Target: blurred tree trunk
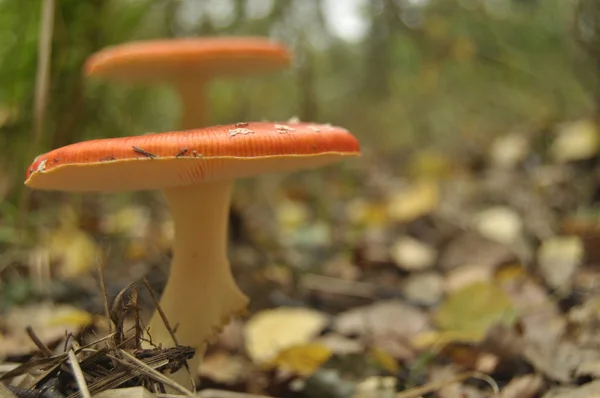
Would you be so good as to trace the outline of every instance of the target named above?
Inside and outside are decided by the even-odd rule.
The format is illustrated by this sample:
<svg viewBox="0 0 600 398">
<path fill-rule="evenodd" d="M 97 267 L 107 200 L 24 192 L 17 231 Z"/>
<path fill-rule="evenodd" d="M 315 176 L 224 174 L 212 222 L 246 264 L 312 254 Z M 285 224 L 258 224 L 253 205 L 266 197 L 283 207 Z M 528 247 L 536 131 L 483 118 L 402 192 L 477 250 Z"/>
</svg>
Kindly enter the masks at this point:
<svg viewBox="0 0 600 398">
<path fill-rule="evenodd" d="M 365 92 L 372 100 L 382 100 L 389 97 L 391 93 L 390 85 L 392 73 L 393 73 L 391 55 L 391 48 L 392 44 L 391 39 L 394 23 L 397 18 L 396 9 L 393 0 L 372 0 L 369 4 L 369 9 L 368 13 L 371 18 L 371 25 L 369 33 L 365 42 L 366 47 L 365 51 L 366 73 L 364 77 L 363 86 Z"/>
<path fill-rule="evenodd" d="M 594 69 L 593 83 L 589 81 L 590 76 L 587 74 L 580 75 L 584 86 L 590 88 L 594 97 L 595 105 L 595 115 L 597 122 L 600 122 L 600 1 L 596 0 L 580 0 L 578 4 L 574 21 L 574 27 L 576 38 L 593 63 Z"/>
<path fill-rule="evenodd" d="M 87 110 L 84 95 L 84 77 L 82 73 L 82 69 L 88 55 L 102 48 L 103 44 L 103 11 L 107 4 L 108 0 L 90 0 L 75 5 L 69 2 L 57 2 L 57 22 L 55 28 L 55 53 L 53 70 L 57 71 L 52 80 L 51 88 L 56 95 L 52 114 L 56 116 L 55 127 L 52 135 L 51 148 L 59 147 L 75 142 L 83 128 Z M 68 53 L 76 39 L 80 44 L 80 40 L 85 41 L 85 51 L 77 53 L 76 58 L 65 59 L 63 55 Z M 75 24 L 83 30 L 83 32 L 75 30 Z"/>
<path fill-rule="evenodd" d="M 318 115 L 317 96 L 315 90 L 315 79 L 314 64 L 310 46 L 305 40 L 302 40 L 302 44 L 298 47 L 302 48 L 296 54 L 298 61 L 297 76 L 299 87 L 299 112 L 298 117 L 304 121 L 314 121 L 318 119 Z"/>
</svg>

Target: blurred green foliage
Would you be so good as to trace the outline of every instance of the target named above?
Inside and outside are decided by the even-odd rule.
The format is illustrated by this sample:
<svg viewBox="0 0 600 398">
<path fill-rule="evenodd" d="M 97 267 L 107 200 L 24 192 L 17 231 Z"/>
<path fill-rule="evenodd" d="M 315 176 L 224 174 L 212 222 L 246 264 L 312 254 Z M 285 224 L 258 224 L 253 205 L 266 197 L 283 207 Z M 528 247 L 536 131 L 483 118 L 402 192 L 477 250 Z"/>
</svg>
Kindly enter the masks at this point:
<svg viewBox="0 0 600 398">
<path fill-rule="evenodd" d="M 330 23 L 338 19 L 326 0 L 85 0 L 57 0 L 53 40 L 49 102 L 41 151 L 84 139 L 138 134 L 177 128 L 178 99 L 165 87 L 122 87 L 84 80 L 81 69 L 86 57 L 105 46 L 140 39 L 164 37 L 226 35 L 262 35 L 284 41 L 296 54 L 293 70 L 278 75 L 216 82 L 210 94 L 213 124 L 255 119 L 286 119 L 292 116 L 343 125 L 359 136 L 365 148 L 394 157 L 418 147 L 435 145 L 451 152 L 488 142 L 491 135 L 524 125 L 539 130 L 555 122 L 593 111 L 591 83 L 595 72 L 579 48 L 573 31 L 576 2 L 563 0 L 382 0 L 360 1 L 360 12 L 367 28 L 361 40 L 348 41 L 334 34 Z M 14 202 L 23 180 L 23 170 L 32 159 L 25 159 L 26 147 L 31 142 L 33 92 L 36 68 L 41 1 L 0 0 L 0 176 L 8 180 L 0 196 Z"/>
</svg>

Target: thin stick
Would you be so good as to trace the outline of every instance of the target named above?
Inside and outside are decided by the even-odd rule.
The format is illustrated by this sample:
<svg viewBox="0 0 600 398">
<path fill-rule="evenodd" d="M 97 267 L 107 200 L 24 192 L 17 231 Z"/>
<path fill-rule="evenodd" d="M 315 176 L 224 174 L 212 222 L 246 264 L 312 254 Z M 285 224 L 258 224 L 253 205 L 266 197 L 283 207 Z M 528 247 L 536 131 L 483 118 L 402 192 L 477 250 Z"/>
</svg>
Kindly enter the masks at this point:
<svg viewBox="0 0 600 398">
<path fill-rule="evenodd" d="M 50 80 L 50 72 L 53 32 L 54 28 L 55 0 L 43 0 L 41 11 L 41 24 L 38 39 L 38 55 L 36 77 L 34 99 L 34 111 L 32 140 L 28 154 L 28 161 L 38 151 L 43 131 Z M 19 226 L 22 232 L 25 225 L 25 221 L 30 199 L 30 191 L 25 189 L 22 193 L 19 205 Z"/>
<path fill-rule="evenodd" d="M 206 398 L 273 398 L 266 396 L 262 395 L 258 395 L 246 393 L 242 393 L 224 390 L 212 389 L 206 389 L 197 393 L 195 397 Z"/>
<path fill-rule="evenodd" d="M 103 297 L 105 314 L 106 318 L 107 318 L 109 334 L 113 335 L 113 326 L 112 321 L 110 316 L 110 312 L 107 292 L 102 266 L 98 258 L 96 258 L 97 270 Z"/>
<path fill-rule="evenodd" d="M 499 388 L 496 382 L 488 375 L 478 372 L 473 371 L 460 374 L 448 379 L 433 382 L 425 385 L 400 392 L 396 394 L 395 398 L 416 398 L 439 389 L 447 385 L 465 380 L 472 377 L 486 381 L 492 388 L 495 394 L 499 393 Z"/>
<path fill-rule="evenodd" d="M 161 318 L 173 341 L 176 346 L 180 346 L 175 335 L 166 316 L 161 307 L 147 279 L 143 277 L 143 281 L 152 299 L 156 309 L 161 317 Z M 194 379 L 194 375 L 190 369 L 187 360 L 184 365 L 187 371 L 190 378 L 191 384 L 194 391 L 196 390 L 196 384 Z"/>
<path fill-rule="evenodd" d="M 158 381 L 169 386 L 187 396 L 194 396 L 193 392 L 189 390 L 183 386 L 170 379 L 164 375 L 152 368 L 142 361 L 138 359 L 134 356 L 121 349 L 119 350 L 125 358 L 140 368 L 153 378 Z"/>
<path fill-rule="evenodd" d="M 53 354 L 51 350 L 43 343 L 35 333 L 30 325 L 26 327 L 26 332 L 30 338 L 34 343 L 42 352 L 46 357 L 50 357 L 54 355 Z"/>
<path fill-rule="evenodd" d="M 76 356 L 72 348 L 68 353 L 69 361 L 77 383 L 80 392 L 83 398 L 92 398 L 88 388 L 87 383 L 84 376 Z"/>
<path fill-rule="evenodd" d="M 159 314 L 175 345 L 179 345 L 176 337 L 170 325 L 168 320 L 159 303 L 155 295 L 146 278 L 144 278 L 143 281 L 154 303 L 155 307 Z"/>
<path fill-rule="evenodd" d="M 10 391 L 4 384 L 0 383 L 0 398 L 17 398 L 17 396 Z"/>
</svg>

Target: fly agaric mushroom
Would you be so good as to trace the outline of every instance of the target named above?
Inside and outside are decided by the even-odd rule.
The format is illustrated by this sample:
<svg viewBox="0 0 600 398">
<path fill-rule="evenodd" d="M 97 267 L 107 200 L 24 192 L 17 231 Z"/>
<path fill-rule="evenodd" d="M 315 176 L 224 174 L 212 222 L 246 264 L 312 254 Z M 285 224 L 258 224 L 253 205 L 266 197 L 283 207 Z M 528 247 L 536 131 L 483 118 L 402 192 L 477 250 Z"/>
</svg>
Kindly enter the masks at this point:
<svg viewBox="0 0 600 398">
<path fill-rule="evenodd" d="M 126 83 L 146 83 L 161 82 L 173 85 L 181 98 L 182 110 L 181 129 L 189 129 L 207 126 L 207 105 L 204 90 L 205 85 L 216 76 L 239 76 L 266 72 L 289 67 L 291 60 L 291 55 L 283 45 L 265 38 L 249 37 L 245 38 L 220 37 L 216 38 L 183 38 L 132 42 L 106 48 L 90 56 L 84 67 L 85 75 Z"/>
<path fill-rule="evenodd" d="M 171 325 L 177 325 L 176 335 L 178 343 L 196 348 L 198 352 L 190 364 L 190 369 L 197 369 L 205 343 L 234 315 L 245 309 L 247 298 L 236 285 L 226 254 L 228 214 L 234 180 L 261 174 L 319 167 L 360 154 L 359 143 L 347 130 L 339 127 L 309 123 L 280 123 L 257 122 L 220 126 L 191 130 L 87 141 L 66 146 L 37 157 L 27 172 L 25 184 L 34 189 L 79 192 L 104 191 L 163 190 L 171 209 L 175 232 L 171 270 L 160 304 Z M 155 313 L 148 326 L 153 342 L 167 347 L 173 343 L 159 315 Z"/>
</svg>

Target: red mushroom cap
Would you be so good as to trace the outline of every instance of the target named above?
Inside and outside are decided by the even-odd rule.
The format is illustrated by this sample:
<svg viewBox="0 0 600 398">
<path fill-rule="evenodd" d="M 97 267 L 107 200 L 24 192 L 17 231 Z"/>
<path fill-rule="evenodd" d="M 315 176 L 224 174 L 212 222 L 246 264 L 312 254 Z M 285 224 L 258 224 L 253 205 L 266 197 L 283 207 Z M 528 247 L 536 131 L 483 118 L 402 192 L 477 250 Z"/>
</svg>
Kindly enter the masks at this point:
<svg viewBox="0 0 600 398">
<path fill-rule="evenodd" d="M 25 184 L 35 189 L 71 191 L 123 191 L 155 189 L 189 185 L 210 181 L 242 178 L 264 173 L 279 172 L 323 166 L 349 156 L 360 155 L 359 142 L 348 131 L 340 127 L 310 123 L 289 123 L 256 122 L 234 124 L 190 130 L 148 134 L 138 136 L 93 140 L 65 146 L 37 157 L 27 171 Z"/>
<path fill-rule="evenodd" d="M 106 48 L 92 55 L 86 62 L 84 69 L 86 75 L 103 77 L 128 82 L 148 82 L 160 80 L 166 81 L 188 76 L 217 75 L 242 75 L 285 68 L 291 63 L 291 56 L 287 48 L 281 44 L 265 38 L 253 37 L 240 38 L 236 37 L 217 37 L 215 38 L 182 38 L 131 42 Z"/>
</svg>

